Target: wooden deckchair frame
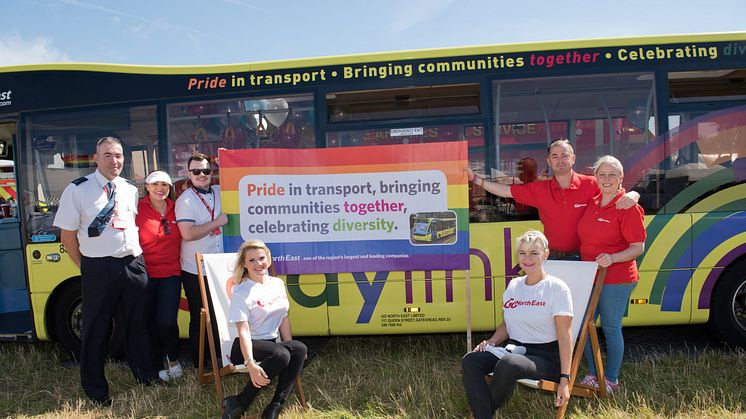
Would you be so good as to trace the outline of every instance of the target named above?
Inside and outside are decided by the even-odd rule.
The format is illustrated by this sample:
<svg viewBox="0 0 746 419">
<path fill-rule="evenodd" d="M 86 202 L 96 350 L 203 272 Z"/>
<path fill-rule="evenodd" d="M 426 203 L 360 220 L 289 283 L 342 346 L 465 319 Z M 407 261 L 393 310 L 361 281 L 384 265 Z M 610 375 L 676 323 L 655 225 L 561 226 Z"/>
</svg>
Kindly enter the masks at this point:
<svg viewBox="0 0 746 419">
<path fill-rule="evenodd" d="M 214 383 L 215 387 L 216 401 L 219 408 L 222 412 L 222 402 L 224 395 L 221 378 L 234 373 L 247 373 L 247 369 L 244 364 L 238 365 L 232 364 L 218 368 L 216 344 L 213 337 L 211 320 L 208 307 L 212 306 L 212 302 L 207 298 L 206 283 L 202 267 L 203 265 L 203 256 L 200 252 L 196 252 L 195 256 L 197 264 L 198 277 L 202 302 L 202 308 L 200 312 L 199 347 L 198 369 L 197 374 L 198 380 L 200 384 L 205 384 Z M 299 375 L 296 380 L 295 385 L 296 394 L 304 408 L 308 408 L 307 402 Z M 204 358 L 205 340 L 207 340 L 210 357 L 213 368 L 211 372 L 205 372 Z M 270 274 L 274 275 L 274 269 L 270 265 Z"/>
<path fill-rule="evenodd" d="M 606 268 L 599 267 L 586 310 L 584 319 L 578 334 L 574 348 L 570 372 L 569 387 L 570 395 L 585 397 L 600 396 L 605 397 L 607 396 L 604 372 L 596 328 L 595 314 L 606 273 Z M 598 378 L 599 388 L 595 388 L 576 382 L 579 366 L 582 359 L 585 346 L 589 337 Z M 521 384 L 547 391 L 556 392 L 558 386 L 557 382 L 546 380 L 525 380 L 518 380 Z M 569 405 L 569 398 L 566 403 L 558 408 L 555 417 L 559 419 L 563 418 Z"/>
</svg>

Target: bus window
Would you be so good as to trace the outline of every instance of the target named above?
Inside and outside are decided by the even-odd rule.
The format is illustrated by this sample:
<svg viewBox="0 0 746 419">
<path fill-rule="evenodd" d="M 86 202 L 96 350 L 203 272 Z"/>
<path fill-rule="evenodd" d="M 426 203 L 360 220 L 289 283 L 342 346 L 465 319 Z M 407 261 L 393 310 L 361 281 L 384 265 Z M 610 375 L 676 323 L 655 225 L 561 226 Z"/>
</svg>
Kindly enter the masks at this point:
<svg viewBox="0 0 746 419">
<path fill-rule="evenodd" d="M 479 115 L 481 111 L 480 106 L 479 84 L 460 84 L 453 85 L 409 87 L 393 89 L 385 89 L 329 93 L 326 97 L 328 116 L 328 122 L 332 123 L 434 117 L 465 115 Z"/>
<path fill-rule="evenodd" d="M 428 143 L 447 141 L 460 141 L 465 140 L 469 142 L 470 153 L 483 149 L 484 141 L 483 128 L 481 124 L 456 124 L 429 126 L 424 126 L 420 124 L 414 124 L 418 126 L 401 129 L 397 128 L 383 128 L 337 131 L 331 131 L 327 133 L 327 147 L 334 147 L 365 146 L 401 144 Z"/>
<path fill-rule="evenodd" d="M 169 164 L 172 175 L 178 178 L 187 178 L 185 164 L 193 152 L 201 152 L 216 158 L 218 148 L 236 149 L 253 148 L 315 148 L 315 134 L 313 98 L 310 94 L 267 98 L 243 98 L 214 101 L 177 103 L 168 106 L 168 127 L 173 161 Z"/>
<path fill-rule="evenodd" d="M 746 81 L 746 69 L 727 69 L 723 70 L 676 72 L 669 73 L 670 108 L 669 121 L 670 136 L 667 142 L 666 159 L 660 175 L 660 205 L 665 205 L 687 188 L 697 182 L 707 179 L 708 191 L 713 192 L 742 181 L 737 174 L 730 177 L 728 182 L 717 182 L 719 178 L 729 178 L 716 174 L 722 171 L 736 169 L 746 154 L 746 143 L 739 135 L 746 125 Z M 686 208 L 678 205 L 664 207 L 667 212 L 676 213 Z M 687 206 L 691 206 L 705 196 L 687 200 Z"/>
<path fill-rule="evenodd" d="M 39 114 L 25 117 L 21 122 L 26 129 L 23 147 L 20 151 L 21 170 L 24 180 L 21 200 L 26 216 L 26 234 L 29 241 L 59 241 L 59 229 L 51 225 L 63 190 L 72 180 L 89 174 L 96 169 L 93 160 L 97 140 L 104 136 L 112 136 L 121 139 L 125 158 L 125 164 L 121 176 L 134 182 L 141 187 L 148 172 L 158 168 L 156 156 L 157 136 L 156 106 L 141 106 Z"/>
<path fill-rule="evenodd" d="M 561 137 L 570 139 L 576 150 L 575 172 L 590 174 L 590 167 L 598 157 L 607 154 L 616 155 L 628 170 L 641 160 L 659 162 L 663 160 L 663 153 L 655 148 L 649 152 L 661 154 L 650 160 L 646 148 L 656 135 L 653 110 L 654 94 L 653 78 L 651 74 L 637 73 L 526 79 L 493 82 L 493 98 L 495 105 L 495 137 L 497 166 L 486 174 L 495 181 L 511 184 L 522 182 L 519 161 L 532 158 L 538 165 L 538 180 L 551 177 L 546 159 L 546 147 L 553 140 Z M 501 199 L 490 195 L 493 205 L 500 209 L 500 219 L 536 219 L 536 213 L 527 211 L 509 199 Z M 627 185 L 628 189 L 636 188 L 642 195 L 651 187 L 650 176 L 656 173 L 657 167 L 644 167 L 634 183 Z M 645 211 L 656 212 L 659 207 L 646 202 Z"/>
</svg>

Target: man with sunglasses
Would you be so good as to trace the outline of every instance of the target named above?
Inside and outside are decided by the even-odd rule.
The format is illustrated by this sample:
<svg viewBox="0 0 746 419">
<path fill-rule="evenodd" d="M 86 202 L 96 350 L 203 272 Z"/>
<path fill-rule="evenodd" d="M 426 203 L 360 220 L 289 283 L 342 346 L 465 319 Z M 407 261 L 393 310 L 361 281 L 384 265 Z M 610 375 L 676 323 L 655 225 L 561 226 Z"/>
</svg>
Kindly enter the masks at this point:
<svg viewBox="0 0 746 419">
<path fill-rule="evenodd" d="M 212 174 L 211 162 L 204 153 L 195 153 L 187 161 L 188 174 L 191 186 L 180 195 L 176 202 L 176 220 L 182 239 L 180 255 L 182 274 L 182 282 L 187 299 L 190 313 L 189 336 L 193 365 L 198 366 L 200 312 L 202 308 L 202 304 L 195 253 L 199 252 L 204 254 L 223 253 L 223 240 L 221 228 L 228 223 L 228 218 L 222 211 L 219 186 L 211 186 Z M 213 327 L 213 336 L 218 343 L 216 329 Z"/>
<path fill-rule="evenodd" d="M 576 158 L 572 144 L 568 139 L 560 138 L 550 143 L 547 149 L 547 162 L 552 170 L 552 179 L 528 183 L 508 185 L 490 181 L 468 169 L 469 178 L 473 185 L 480 187 L 495 195 L 506 198 L 514 198 L 517 203 L 532 206 L 538 209 L 540 219 L 544 227 L 544 232 L 548 240 L 551 259 L 580 260 L 579 254 L 580 242 L 577 232 L 577 224 L 591 201 L 601 191 L 594 177 L 577 173 L 573 169 Z M 630 191 L 617 201 L 616 207 L 622 209 L 634 207 L 640 196 L 638 192 Z"/>
<path fill-rule="evenodd" d="M 112 319 L 117 315 L 117 327 L 124 328 L 126 359 L 135 379 L 144 384 L 162 383 L 153 365 L 148 324 L 146 289 L 148 281 L 136 224 L 138 191 L 135 185 L 120 176 L 124 165 L 124 154 L 120 140 L 113 137 L 103 137 L 97 141 L 94 160 L 98 169 L 90 174 L 72 181 L 63 192 L 53 224 L 61 229 L 61 241 L 69 257 L 80 269 L 83 313 L 82 320 L 80 363 L 81 385 L 94 404 L 101 406 L 112 405 L 105 373 L 106 350 L 111 332 Z"/>
</svg>

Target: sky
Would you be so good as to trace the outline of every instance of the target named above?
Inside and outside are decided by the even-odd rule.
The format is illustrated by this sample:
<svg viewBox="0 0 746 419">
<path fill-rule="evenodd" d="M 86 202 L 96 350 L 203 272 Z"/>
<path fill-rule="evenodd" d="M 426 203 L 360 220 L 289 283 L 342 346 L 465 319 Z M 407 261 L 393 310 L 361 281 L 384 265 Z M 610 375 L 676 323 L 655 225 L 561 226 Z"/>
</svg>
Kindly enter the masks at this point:
<svg viewBox="0 0 746 419">
<path fill-rule="evenodd" d="M 0 0 L 0 66 L 56 62 L 86 62 L 155 65 L 191 65 L 226 64 L 374 52 L 541 41 L 690 33 L 746 31 L 746 0 L 675 1 L 663 0 L 582 1 L 570 0 L 379 0 L 375 1 L 335 0 L 277 0 L 271 1 L 235 0 L 132 0 L 120 1 L 86 0 Z"/>
</svg>

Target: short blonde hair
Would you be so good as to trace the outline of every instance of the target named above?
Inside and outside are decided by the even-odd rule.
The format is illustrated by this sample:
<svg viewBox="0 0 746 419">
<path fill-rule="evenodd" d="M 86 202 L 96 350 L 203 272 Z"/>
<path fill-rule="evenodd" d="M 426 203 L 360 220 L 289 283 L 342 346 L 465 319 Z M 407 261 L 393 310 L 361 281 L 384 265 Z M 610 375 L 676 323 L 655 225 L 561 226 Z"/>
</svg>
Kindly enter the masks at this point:
<svg viewBox="0 0 746 419">
<path fill-rule="evenodd" d="M 265 251 L 269 263 L 268 268 L 271 266 L 272 260 L 271 252 L 264 242 L 257 240 L 248 240 L 241 245 L 237 252 L 237 257 L 233 271 L 233 282 L 237 285 L 243 283 L 248 272 L 244 265 L 245 255 L 247 251 L 255 249 L 260 249 Z"/>
<path fill-rule="evenodd" d="M 525 247 L 529 247 L 535 244 L 539 245 L 546 252 L 549 248 L 548 241 L 543 233 L 535 230 L 529 230 L 524 233 L 516 239 L 516 250 L 520 250 L 520 249 Z"/>
<path fill-rule="evenodd" d="M 623 166 L 619 160 L 613 156 L 609 155 L 605 155 L 597 159 L 595 163 L 592 166 L 593 172 L 595 176 L 601 165 L 607 164 L 613 168 L 618 171 L 620 176 L 624 176 L 624 171 Z"/>
</svg>

